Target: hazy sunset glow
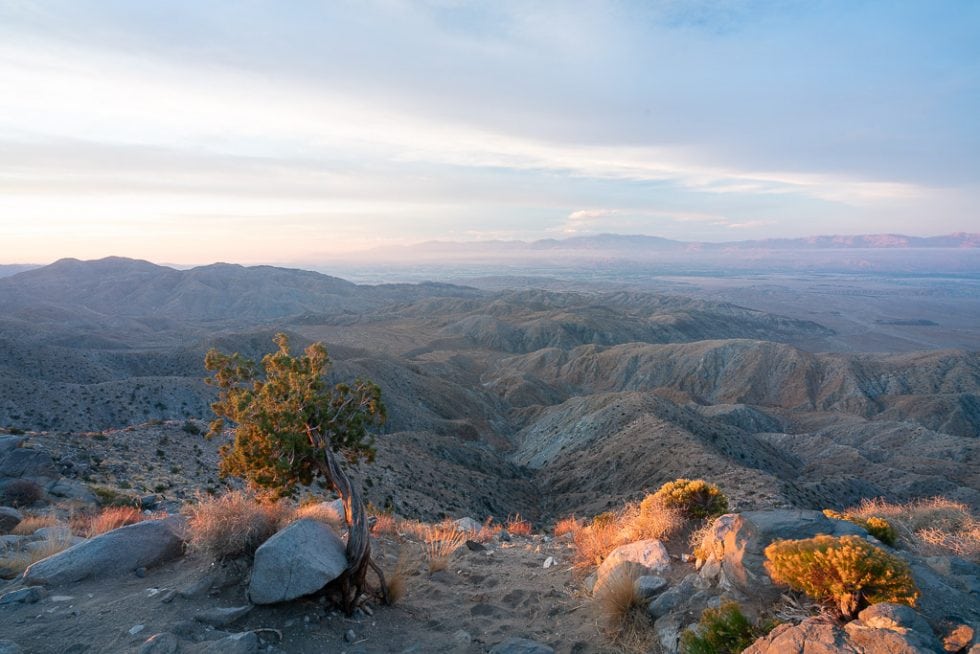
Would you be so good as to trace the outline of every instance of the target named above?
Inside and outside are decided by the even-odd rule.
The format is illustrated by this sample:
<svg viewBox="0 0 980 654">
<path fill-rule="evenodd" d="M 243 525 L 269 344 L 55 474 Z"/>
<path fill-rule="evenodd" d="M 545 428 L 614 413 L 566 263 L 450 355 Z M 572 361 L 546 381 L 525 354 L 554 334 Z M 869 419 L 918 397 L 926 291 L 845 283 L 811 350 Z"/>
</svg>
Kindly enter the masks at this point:
<svg viewBox="0 0 980 654">
<path fill-rule="evenodd" d="M 0 261 L 45 263 L 64 256 L 91 258 L 116 254 L 184 264 L 215 261 L 315 263 L 339 252 L 433 239 L 540 238 L 605 232 L 650 234 L 680 239 L 713 241 L 816 234 L 896 232 L 917 235 L 979 230 L 980 191 L 980 5 L 975 3 L 645 2 L 632 3 L 274 2 L 13 1 L 0 4 Z"/>
</svg>

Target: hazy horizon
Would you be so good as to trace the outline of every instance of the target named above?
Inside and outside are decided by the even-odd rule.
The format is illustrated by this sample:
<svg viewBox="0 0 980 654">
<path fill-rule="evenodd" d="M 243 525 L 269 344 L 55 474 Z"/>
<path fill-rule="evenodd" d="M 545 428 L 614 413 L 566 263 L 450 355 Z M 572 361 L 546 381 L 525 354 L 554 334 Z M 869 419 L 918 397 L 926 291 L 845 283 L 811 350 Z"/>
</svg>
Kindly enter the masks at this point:
<svg viewBox="0 0 980 654">
<path fill-rule="evenodd" d="M 915 236 L 977 231 L 980 191 L 980 52 L 980 5 L 915 3 L 695 2 L 458 3 L 450 2 L 289 3 L 171 2 L 157 6 L 87 0 L 23 0 L 0 5 L 0 81 L 10 92 L 0 112 L 0 263 L 38 263 L 119 255 L 158 261 L 307 262 L 373 247 L 431 241 L 532 240 L 604 233 L 647 234 L 678 240 L 710 242 L 836 234 L 900 233 Z"/>
</svg>

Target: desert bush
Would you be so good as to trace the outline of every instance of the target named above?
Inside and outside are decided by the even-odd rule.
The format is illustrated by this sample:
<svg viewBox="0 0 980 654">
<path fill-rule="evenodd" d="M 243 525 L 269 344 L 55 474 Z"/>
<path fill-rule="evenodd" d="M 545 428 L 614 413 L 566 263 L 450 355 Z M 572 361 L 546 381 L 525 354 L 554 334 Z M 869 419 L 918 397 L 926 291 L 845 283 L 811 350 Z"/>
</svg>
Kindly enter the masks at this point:
<svg viewBox="0 0 980 654">
<path fill-rule="evenodd" d="M 436 525 L 427 526 L 424 531 L 424 550 L 430 573 L 445 569 L 451 556 L 467 539 L 466 533 L 462 531 L 450 520 Z"/>
<path fill-rule="evenodd" d="M 717 608 L 703 610 L 697 629 L 693 631 L 685 631 L 681 639 L 681 654 L 738 654 L 751 645 L 755 640 L 769 631 L 768 627 L 756 627 L 742 612 L 738 602 L 728 602 Z"/>
<path fill-rule="evenodd" d="M 377 515 L 376 514 L 374 523 L 371 528 L 372 535 L 391 534 L 395 533 L 397 530 L 397 520 L 391 513 L 381 513 Z"/>
<path fill-rule="evenodd" d="M 696 559 L 702 560 L 706 560 L 711 552 L 705 544 L 706 540 L 712 531 L 712 521 L 706 521 L 691 532 L 689 536 L 689 544 Z"/>
<path fill-rule="evenodd" d="M 600 565 L 609 553 L 616 547 L 621 544 L 619 525 L 614 521 L 603 520 L 595 521 L 573 533 L 573 542 L 575 553 L 573 565 L 580 568 Z"/>
<path fill-rule="evenodd" d="M 221 496 L 198 496 L 196 503 L 188 505 L 185 510 L 188 516 L 188 541 L 190 549 L 214 560 L 219 560 L 252 555 L 257 548 L 277 531 L 279 527 L 290 515 L 289 509 L 280 502 L 262 501 L 240 491 L 234 491 Z"/>
<path fill-rule="evenodd" d="M 858 506 L 847 509 L 846 513 L 868 521 L 874 517 L 887 520 L 897 534 L 897 543 L 922 555 L 957 555 L 980 563 L 980 522 L 967 505 L 940 497 L 912 501 L 904 504 L 890 503 L 883 500 L 865 500 Z"/>
<path fill-rule="evenodd" d="M 843 616 L 851 617 L 866 605 L 882 602 L 890 602 L 914 606 L 919 593 L 914 583 L 908 565 L 900 559 L 856 536 L 835 537 L 820 535 L 810 539 L 779 541 L 770 544 L 765 551 L 767 569 L 774 582 L 785 584 L 819 601 L 833 603 Z"/>
<path fill-rule="evenodd" d="M 844 520 L 858 525 L 867 530 L 870 535 L 885 544 L 894 547 L 897 542 L 897 533 L 893 526 L 885 519 L 878 516 L 872 515 L 865 518 L 846 512 L 843 513 L 828 509 L 822 511 L 826 516 L 833 519 Z"/>
<path fill-rule="evenodd" d="M 582 528 L 582 524 L 580 520 L 573 516 L 571 516 L 560 520 L 555 524 L 553 532 L 556 538 L 569 534 L 573 535 Z"/>
<path fill-rule="evenodd" d="M 508 517 L 504 527 L 511 535 L 528 536 L 532 534 L 532 524 L 518 513 Z"/>
<path fill-rule="evenodd" d="M 89 520 L 85 530 L 85 536 L 90 537 L 95 536 L 115 529 L 142 521 L 148 517 L 139 510 L 134 507 L 107 507 Z"/>
<path fill-rule="evenodd" d="M 105 507 L 118 507 L 135 506 L 137 499 L 133 496 L 118 491 L 118 490 L 104 486 L 90 485 L 90 489 L 96 497 L 100 506 Z"/>
<path fill-rule="evenodd" d="M 202 433 L 201 428 L 194 422 L 190 420 L 186 420 L 181 427 L 183 431 L 189 434 L 194 435 L 198 435 Z"/>
<path fill-rule="evenodd" d="M 329 504 L 321 502 L 303 504 L 294 510 L 291 517 L 291 521 L 302 519 L 310 519 L 319 521 L 334 527 L 339 527 L 345 524 L 345 519 L 343 513 L 339 513 Z"/>
<path fill-rule="evenodd" d="M 686 522 L 684 511 L 677 507 L 673 507 L 666 504 L 653 493 L 645 497 L 637 507 L 633 505 L 627 506 L 620 520 L 622 526 L 624 542 L 651 539 L 667 540 L 683 528 Z"/>
<path fill-rule="evenodd" d="M 53 515 L 26 515 L 19 524 L 17 524 L 11 532 L 14 535 L 32 535 L 36 530 L 41 528 L 55 526 L 59 524 L 57 517 Z"/>
<path fill-rule="evenodd" d="M 718 487 L 700 479 L 692 480 L 682 478 L 664 484 L 651 496 L 646 499 L 659 502 L 664 506 L 681 510 L 689 517 L 698 519 L 718 516 L 728 512 L 728 500 Z"/>
<path fill-rule="evenodd" d="M 44 498 L 44 490 L 38 483 L 27 479 L 16 479 L 9 482 L 4 486 L 3 493 L 3 503 L 9 506 L 18 507 L 29 507 L 33 505 Z"/>
<path fill-rule="evenodd" d="M 408 578 L 410 573 L 407 561 L 404 552 L 400 552 L 395 567 L 386 576 L 387 592 L 389 604 L 394 604 L 404 596 L 407 589 Z"/>
</svg>

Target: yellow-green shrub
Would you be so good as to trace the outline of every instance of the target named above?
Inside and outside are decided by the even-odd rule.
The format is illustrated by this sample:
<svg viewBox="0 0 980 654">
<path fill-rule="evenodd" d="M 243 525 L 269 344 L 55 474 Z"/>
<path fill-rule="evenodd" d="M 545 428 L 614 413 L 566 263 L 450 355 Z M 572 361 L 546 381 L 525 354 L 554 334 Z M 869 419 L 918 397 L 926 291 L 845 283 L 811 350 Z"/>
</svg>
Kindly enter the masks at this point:
<svg viewBox="0 0 980 654">
<path fill-rule="evenodd" d="M 893 547 L 896 545 L 898 536 L 896 531 L 892 525 L 885 519 L 878 516 L 870 516 L 867 518 L 860 517 L 848 512 L 842 513 L 826 508 L 823 512 L 826 516 L 833 519 L 844 520 L 858 525 L 867 530 L 870 535 L 885 544 Z"/>
<path fill-rule="evenodd" d="M 861 608 L 867 605 L 883 602 L 899 603 L 914 606 L 919 593 L 914 583 L 908 566 L 900 559 L 856 536 L 835 537 L 820 535 L 810 539 L 781 541 L 774 542 L 765 549 L 766 567 L 773 580 L 805 593 L 816 600 L 835 603 L 843 616 L 853 616 Z"/>
<path fill-rule="evenodd" d="M 701 479 L 691 480 L 682 478 L 664 484 L 654 494 L 647 497 L 643 502 L 659 503 L 667 507 L 680 509 L 691 518 L 704 518 L 722 515 L 728 511 L 728 500 L 718 487 Z"/>
</svg>

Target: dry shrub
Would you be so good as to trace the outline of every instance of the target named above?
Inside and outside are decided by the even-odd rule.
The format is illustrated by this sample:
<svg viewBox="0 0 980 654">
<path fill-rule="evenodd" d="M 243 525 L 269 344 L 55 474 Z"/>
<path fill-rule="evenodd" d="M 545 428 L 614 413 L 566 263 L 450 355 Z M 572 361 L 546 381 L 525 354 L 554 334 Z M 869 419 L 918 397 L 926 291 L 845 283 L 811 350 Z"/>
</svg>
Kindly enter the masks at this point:
<svg viewBox="0 0 980 654">
<path fill-rule="evenodd" d="M 345 525 L 345 516 L 337 513 L 329 503 L 317 502 L 305 504 L 295 509 L 290 517 L 290 521 L 294 521 L 302 519 L 312 519 L 334 527 Z"/>
<path fill-rule="evenodd" d="M 430 572 L 435 572 L 447 568 L 450 557 L 467 539 L 466 533 L 462 531 L 450 520 L 437 525 L 427 526 L 425 530 L 424 543 L 424 549 Z"/>
<path fill-rule="evenodd" d="M 967 505 L 941 497 L 917 500 L 904 504 L 890 503 L 880 499 L 863 501 L 859 506 L 847 509 L 846 513 L 868 521 L 872 518 L 884 519 L 894 528 L 901 544 L 922 555 L 957 555 L 980 563 L 980 522 Z"/>
<path fill-rule="evenodd" d="M 240 491 L 234 491 L 218 497 L 198 497 L 196 503 L 188 506 L 185 510 L 188 515 L 188 540 L 190 549 L 214 560 L 219 560 L 252 554 L 266 540 L 273 535 L 290 514 L 287 508 L 279 502 L 261 501 Z"/>
<path fill-rule="evenodd" d="M 142 512 L 134 507 L 107 507 L 98 514 L 90 519 L 85 529 L 85 533 L 87 537 L 95 536 L 125 526 L 140 522 L 148 518 Z"/>
<path fill-rule="evenodd" d="M 623 542 L 632 542 L 649 539 L 667 540 L 685 527 L 686 520 L 684 511 L 676 507 L 668 506 L 655 495 L 649 495 L 640 503 L 639 507 L 628 505 L 620 516 L 620 520 Z"/>
<path fill-rule="evenodd" d="M 872 536 L 881 542 L 892 547 L 896 546 L 898 536 L 896 531 L 892 525 L 885 519 L 875 515 L 864 518 L 848 512 L 841 513 L 830 509 L 826 509 L 822 512 L 829 518 L 847 521 L 862 527 Z"/>
<path fill-rule="evenodd" d="M 648 651 L 653 634 L 644 599 L 637 591 L 635 582 L 638 575 L 635 569 L 631 570 L 625 565 L 610 576 L 595 595 L 593 603 L 599 625 L 604 634 L 624 650 L 634 652 L 643 652 Z"/>
<path fill-rule="evenodd" d="M 558 521 L 555 525 L 554 530 L 554 535 L 556 538 L 561 537 L 567 534 L 571 534 L 572 536 L 582 528 L 582 524 L 580 520 L 574 516 L 571 516 Z"/>
<path fill-rule="evenodd" d="M 33 547 L 31 551 L 20 551 L 0 556 L 0 569 L 5 571 L 6 578 L 12 578 L 22 573 L 32 564 L 64 550 L 72 545 L 72 534 L 67 528 L 63 530 L 58 530 L 48 536 L 42 541 L 32 543 Z"/>
<path fill-rule="evenodd" d="M 820 535 L 810 539 L 777 541 L 769 545 L 765 551 L 767 570 L 774 581 L 803 592 L 815 600 L 834 604 L 844 617 L 854 616 L 863 606 L 883 602 L 899 603 L 914 606 L 919 593 L 913 581 L 909 567 L 905 562 L 857 536 L 835 537 Z"/>
<path fill-rule="evenodd" d="M 376 536 L 383 534 L 394 534 L 397 530 L 397 520 L 393 515 L 386 513 L 382 513 L 375 516 L 375 521 L 371 528 L 371 533 Z"/>
<path fill-rule="evenodd" d="M 573 533 L 573 543 L 575 547 L 574 565 L 579 568 L 600 565 L 610 552 L 622 543 L 620 539 L 620 528 L 616 521 L 594 520 L 591 524 Z"/>
<path fill-rule="evenodd" d="M 689 544 L 696 559 L 703 561 L 707 559 L 710 553 L 705 546 L 705 541 L 711 533 L 713 524 L 712 521 L 706 521 L 691 532 L 689 538 Z"/>
<path fill-rule="evenodd" d="M 26 479 L 16 479 L 7 483 L 3 489 L 3 504 L 15 507 L 30 507 L 45 497 L 44 489 L 36 482 Z"/>
<path fill-rule="evenodd" d="M 579 568 L 599 565 L 613 549 L 623 544 L 650 539 L 667 540 L 684 528 L 687 521 L 684 512 L 676 507 L 668 506 L 650 495 L 639 504 L 633 503 L 627 505 L 618 512 L 606 512 L 595 517 L 590 524 L 576 528 L 570 525 L 575 550 L 574 565 Z"/>
<path fill-rule="evenodd" d="M 397 530 L 400 535 L 412 536 L 418 540 L 424 541 L 430 528 L 429 525 L 413 519 L 403 519 L 397 521 Z"/>
<path fill-rule="evenodd" d="M 57 518 L 53 515 L 26 515 L 22 521 L 15 526 L 11 533 L 15 535 L 32 535 L 37 529 L 55 526 L 59 524 Z"/>
<path fill-rule="evenodd" d="M 504 529 L 504 525 L 493 523 L 493 516 L 486 518 L 486 519 L 480 529 L 476 532 L 470 535 L 470 539 L 477 542 L 484 543 L 491 541 L 492 539 Z"/>
<path fill-rule="evenodd" d="M 532 527 L 531 522 L 523 518 L 519 513 L 508 517 L 507 521 L 504 527 L 511 535 L 526 536 L 530 536 L 532 532 Z"/>
</svg>

